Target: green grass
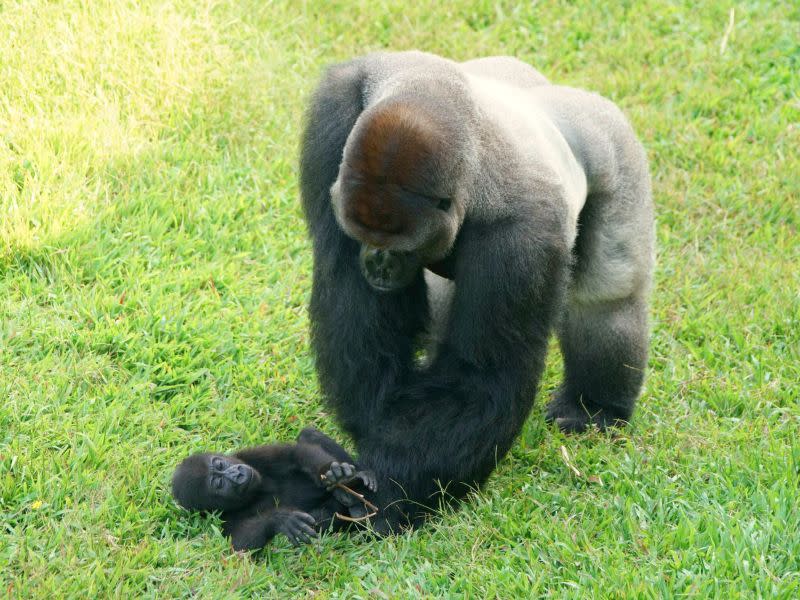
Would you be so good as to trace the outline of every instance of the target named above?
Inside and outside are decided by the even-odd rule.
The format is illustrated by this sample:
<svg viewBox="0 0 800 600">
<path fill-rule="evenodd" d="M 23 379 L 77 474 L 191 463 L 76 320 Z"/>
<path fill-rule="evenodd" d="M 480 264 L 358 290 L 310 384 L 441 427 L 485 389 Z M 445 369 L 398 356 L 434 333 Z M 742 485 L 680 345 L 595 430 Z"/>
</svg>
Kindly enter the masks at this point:
<svg viewBox="0 0 800 600">
<path fill-rule="evenodd" d="M 11 597 L 372 597 L 449 596 L 453 597 L 794 598 L 800 596 L 800 235 L 800 7 L 785 1 L 736 3 L 735 25 L 721 53 L 730 5 L 710 2 L 443 2 L 423 8 L 407 2 L 183 1 L 8 2 L 0 2 L 0 591 Z M 308 423 L 341 437 L 320 402 L 307 335 L 311 255 L 297 199 L 297 147 L 303 106 L 324 64 L 380 48 L 420 48 L 460 59 L 503 53 L 529 60 L 554 81 L 597 90 L 622 105 L 650 154 L 658 219 L 659 259 L 654 297 L 651 369 L 634 425 L 619 436 L 565 437 L 542 424 L 541 405 L 559 380 L 560 357 L 552 352 L 536 408 L 517 444 L 475 501 L 420 532 L 375 542 L 328 535 L 318 546 L 294 550 L 282 539 L 261 554 L 236 555 L 219 533 L 219 522 L 178 511 L 168 492 L 169 471 L 186 453 L 290 438 Z M 562 444 L 584 478 L 574 476 L 560 454 Z"/>
</svg>

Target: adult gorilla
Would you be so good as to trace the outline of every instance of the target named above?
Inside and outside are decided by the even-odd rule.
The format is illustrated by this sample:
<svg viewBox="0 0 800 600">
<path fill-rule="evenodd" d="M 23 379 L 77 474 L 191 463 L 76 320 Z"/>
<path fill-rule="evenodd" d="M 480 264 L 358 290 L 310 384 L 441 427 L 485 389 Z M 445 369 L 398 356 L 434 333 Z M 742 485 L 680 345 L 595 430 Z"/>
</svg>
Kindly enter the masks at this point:
<svg viewBox="0 0 800 600">
<path fill-rule="evenodd" d="M 568 432 L 620 424 L 630 417 L 643 380 L 648 341 L 647 298 L 653 263 L 653 215 L 646 156 L 622 113 L 609 101 L 585 91 L 552 85 L 532 67 L 509 57 L 496 57 L 458 63 L 422 52 L 373 54 L 330 68 L 314 94 L 302 143 L 301 192 L 314 250 L 314 276 L 310 312 L 313 343 L 322 390 L 340 423 L 355 439 L 362 466 L 378 474 L 380 491 L 373 500 L 384 507 L 378 531 L 415 523 L 442 499 L 456 499 L 484 481 L 513 442 L 532 406 L 551 330 L 556 328 L 565 360 L 565 381 L 548 406 L 547 416 Z M 418 360 L 426 332 L 429 346 L 427 360 Z M 426 269 L 452 280 L 455 284 L 425 273 Z"/>
</svg>

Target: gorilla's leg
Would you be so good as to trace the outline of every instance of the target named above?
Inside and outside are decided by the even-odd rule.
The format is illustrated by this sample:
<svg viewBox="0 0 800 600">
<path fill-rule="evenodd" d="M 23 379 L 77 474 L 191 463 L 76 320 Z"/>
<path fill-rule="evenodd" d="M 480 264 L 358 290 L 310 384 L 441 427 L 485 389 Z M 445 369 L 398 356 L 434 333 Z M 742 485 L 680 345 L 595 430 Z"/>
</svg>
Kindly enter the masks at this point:
<svg viewBox="0 0 800 600">
<path fill-rule="evenodd" d="M 649 185 L 646 173 L 635 160 L 631 162 L 625 185 L 613 194 L 597 194 L 588 198 L 579 220 L 578 235 L 573 251 L 575 260 L 572 279 L 558 330 L 564 361 L 564 382 L 548 406 L 547 418 L 558 423 L 563 431 L 581 431 L 594 422 L 601 430 L 608 426 L 624 424 L 630 418 L 644 379 L 648 345 L 647 302 L 653 265 L 653 232 Z"/>
<path fill-rule="evenodd" d="M 610 426 L 623 424 L 630 418 L 644 378 L 648 344 L 647 305 L 644 299 L 631 298 L 589 305 L 571 304 L 567 306 L 559 334 L 565 365 L 565 381 L 548 406 L 547 417 L 557 423 L 562 430 L 580 432 L 593 423 L 601 429 Z"/>
</svg>

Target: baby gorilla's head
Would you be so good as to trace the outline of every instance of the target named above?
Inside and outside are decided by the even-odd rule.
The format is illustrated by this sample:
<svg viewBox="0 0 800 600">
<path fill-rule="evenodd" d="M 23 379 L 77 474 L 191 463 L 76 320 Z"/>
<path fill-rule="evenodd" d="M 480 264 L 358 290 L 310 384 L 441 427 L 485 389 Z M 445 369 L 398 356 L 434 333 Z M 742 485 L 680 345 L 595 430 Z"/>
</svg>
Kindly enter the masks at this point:
<svg viewBox="0 0 800 600">
<path fill-rule="evenodd" d="M 215 510 L 230 511 L 242 508 L 249 504 L 257 492 L 261 482 L 260 474 L 249 465 L 234 457 L 215 454 L 203 453 L 190 456 L 180 463 L 174 474 L 172 480 L 173 495 L 178 503 L 188 510 L 209 511 Z"/>
</svg>

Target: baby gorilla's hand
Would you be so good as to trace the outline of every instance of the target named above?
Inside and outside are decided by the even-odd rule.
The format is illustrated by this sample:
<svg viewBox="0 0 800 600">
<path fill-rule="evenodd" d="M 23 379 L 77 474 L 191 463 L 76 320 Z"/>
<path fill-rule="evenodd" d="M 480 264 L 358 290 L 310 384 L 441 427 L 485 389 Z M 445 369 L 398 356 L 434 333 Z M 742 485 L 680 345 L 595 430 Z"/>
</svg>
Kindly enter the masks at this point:
<svg viewBox="0 0 800 600">
<path fill-rule="evenodd" d="M 313 528 L 315 521 L 314 517 L 302 511 L 290 511 L 285 517 L 279 527 L 279 531 L 285 535 L 294 546 L 298 546 L 305 543 L 309 543 L 317 535 Z"/>
</svg>

